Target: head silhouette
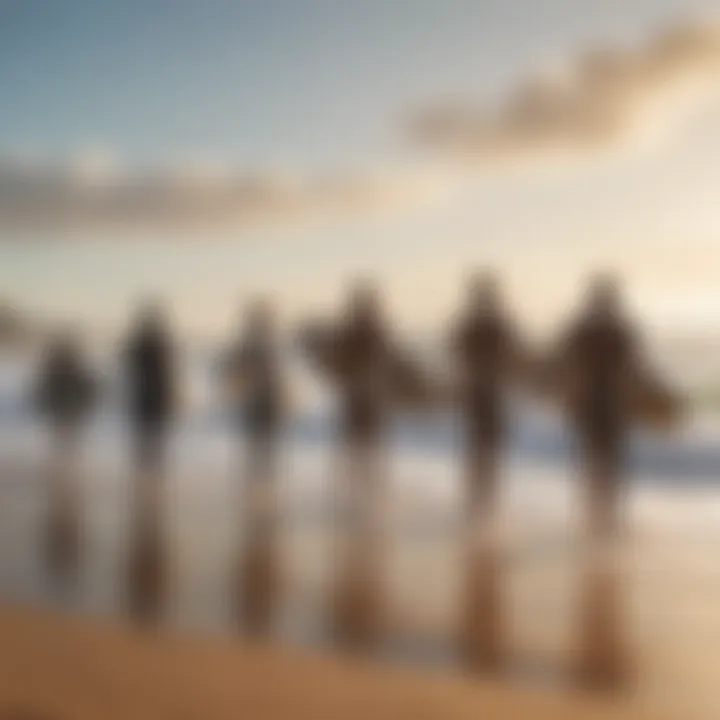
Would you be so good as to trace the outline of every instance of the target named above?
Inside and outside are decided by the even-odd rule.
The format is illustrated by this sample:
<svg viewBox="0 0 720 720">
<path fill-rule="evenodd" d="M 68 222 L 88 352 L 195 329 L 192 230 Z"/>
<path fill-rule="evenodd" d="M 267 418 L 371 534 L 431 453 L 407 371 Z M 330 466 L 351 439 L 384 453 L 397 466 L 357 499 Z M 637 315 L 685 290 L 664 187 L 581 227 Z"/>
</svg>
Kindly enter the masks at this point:
<svg viewBox="0 0 720 720">
<path fill-rule="evenodd" d="M 469 310 L 475 314 L 494 314 L 499 308 L 500 303 L 499 292 L 499 283 L 496 275 L 489 271 L 483 271 L 472 275 L 468 284 L 468 302 Z"/>
<path fill-rule="evenodd" d="M 157 299 L 148 299 L 141 304 L 137 312 L 134 327 L 138 337 L 151 338 L 162 336 L 166 333 L 167 327 L 167 320 L 165 311 L 163 306 Z"/>
<path fill-rule="evenodd" d="M 81 347 L 79 333 L 72 328 L 64 328 L 55 332 L 50 339 L 48 347 L 50 356 L 56 360 L 67 361 L 73 360 L 78 357 L 81 351 Z"/>
<path fill-rule="evenodd" d="M 380 313 L 380 302 L 376 286 L 371 282 L 367 280 L 356 282 L 350 289 L 349 306 L 349 315 L 354 321 L 373 323 L 379 319 Z"/>
<path fill-rule="evenodd" d="M 247 309 L 245 315 L 245 320 L 246 328 L 249 333 L 263 335 L 272 331 L 275 324 L 275 313 L 272 303 L 266 298 L 263 297 L 252 300 Z"/>
<path fill-rule="evenodd" d="M 606 319 L 617 318 L 621 313 L 621 296 L 619 280 L 615 274 L 608 272 L 602 272 L 595 275 L 591 278 L 588 291 L 587 311 L 590 316 L 599 319 Z"/>
</svg>

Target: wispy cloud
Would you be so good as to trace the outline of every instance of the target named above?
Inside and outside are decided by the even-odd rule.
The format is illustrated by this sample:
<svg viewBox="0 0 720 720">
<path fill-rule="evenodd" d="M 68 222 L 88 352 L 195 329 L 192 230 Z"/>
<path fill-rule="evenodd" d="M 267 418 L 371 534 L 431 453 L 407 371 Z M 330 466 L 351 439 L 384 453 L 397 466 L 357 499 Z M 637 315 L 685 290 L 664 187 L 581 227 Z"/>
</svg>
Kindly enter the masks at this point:
<svg viewBox="0 0 720 720">
<path fill-rule="evenodd" d="M 359 172 L 351 170 L 309 174 L 263 169 L 243 170 L 218 163 L 196 162 L 156 169 L 124 169 L 111 152 L 95 146 L 63 164 L 50 164 L 30 158 L 0 158 L 0 232 L 15 231 L 129 229 L 169 230 L 226 228 L 238 230 L 257 225 L 291 223 L 411 207 L 442 197 L 460 182 L 452 168 L 427 165 Z M 597 48 L 584 52 L 561 67 L 532 78 L 507 93 L 506 100 L 498 107 L 478 107 L 470 102 L 449 106 L 438 104 L 412 114 L 406 130 L 417 145 L 483 164 L 512 158 L 521 162 L 571 152 L 587 153 L 614 147 L 666 122 L 699 95 L 687 89 L 720 91 L 720 26 L 707 24 L 680 24 L 653 36 L 637 48 Z"/>
<path fill-rule="evenodd" d="M 695 90 L 718 89 L 720 77 L 720 26 L 705 23 L 676 25 L 654 36 L 638 49 L 602 47 L 589 50 L 554 70 L 532 77 L 508 93 L 499 107 L 480 107 L 470 102 L 451 105 L 435 104 L 412 115 L 407 127 L 411 138 L 422 146 L 453 153 L 471 160 L 486 161 L 511 158 L 525 160 L 549 153 L 588 152 L 615 146 L 670 121 L 676 112 L 701 97 Z"/>
<path fill-rule="evenodd" d="M 26 160 L 0 160 L 0 230 L 82 230 L 103 228 L 173 230 L 200 228 L 221 228 L 240 229 L 259 224 L 298 222 L 304 219 L 325 218 L 346 214 L 380 211 L 410 202 L 423 192 L 422 178 L 387 169 L 375 172 L 340 171 L 308 175 L 272 170 L 242 170 L 211 163 L 194 163 L 153 170 L 123 170 L 105 153 L 80 153 L 77 159 L 59 166 Z"/>
</svg>

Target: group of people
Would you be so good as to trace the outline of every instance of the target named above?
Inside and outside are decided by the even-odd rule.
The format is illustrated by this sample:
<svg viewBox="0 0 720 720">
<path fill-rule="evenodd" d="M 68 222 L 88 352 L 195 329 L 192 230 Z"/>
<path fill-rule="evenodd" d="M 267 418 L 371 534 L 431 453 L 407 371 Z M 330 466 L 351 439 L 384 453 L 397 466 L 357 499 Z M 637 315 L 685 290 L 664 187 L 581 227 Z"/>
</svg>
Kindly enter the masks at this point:
<svg viewBox="0 0 720 720">
<path fill-rule="evenodd" d="M 564 336 L 551 358 L 538 359 L 527 350 L 505 310 L 495 278 L 485 274 L 472 278 L 466 303 L 453 324 L 448 345 L 452 375 L 450 386 L 434 381 L 415 359 L 403 352 L 391 337 L 376 290 L 369 284 L 359 284 L 352 289 L 343 320 L 332 325 L 306 327 L 300 334 L 300 344 L 313 366 L 338 391 L 341 436 L 353 444 L 371 445 L 381 439 L 391 413 L 413 404 L 422 406 L 452 399 L 463 420 L 469 468 L 484 466 L 501 450 L 505 433 L 504 403 L 510 388 L 524 385 L 562 403 L 581 443 L 583 454 L 593 465 L 602 465 L 609 485 L 617 480 L 626 430 L 631 423 L 661 421 L 675 415 L 675 399 L 649 374 L 637 336 L 625 317 L 614 278 L 601 275 L 590 285 L 586 307 Z M 223 356 L 218 370 L 221 391 L 248 443 L 270 443 L 277 436 L 286 416 L 286 384 L 280 341 L 272 306 L 262 299 L 249 306 L 244 327 Z M 157 458 L 176 411 L 179 385 L 171 331 L 159 305 L 144 306 L 125 346 L 122 363 L 127 412 L 139 460 L 146 464 Z M 92 411 L 100 387 L 74 336 L 63 334 L 51 340 L 36 386 L 37 405 L 47 418 L 65 434 L 75 433 Z M 492 482 L 483 483 L 469 478 L 468 504 L 477 508 L 489 505 L 495 493 Z M 602 523 L 611 522 L 605 512 Z"/>
<path fill-rule="evenodd" d="M 348 454 L 356 459 L 349 479 L 356 492 L 363 493 L 374 484 L 367 460 L 379 451 L 391 415 L 406 408 L 451 402 L 461 418 L 464 438 L 464 497 L 468 517 L 481 526 L 490 524 L 497 508 L 499 481 L 498 464 L 506 434 L 505 400 L 510 389 L 523 387 L 548 396 L 565 408 L 578 437 L 587 472 L 589 527 L 596 538 L 611 538 L 617 529 L 623 455 L 630 424 L 666 422 L 677 417 L 678 402 L 649 370 L 639 338 L 626 317 L 615 278 L 600 275 L 591 282 L 585 307 L 548 357 L 538 358 L 520 337 L 503 304 L 497 281 L 491 274 L 480 274 L 471 279 L 465 304 L 454 321 L 447 346 L 452 370 L 449 384 L 432 378 L 417 360 L 403 351 L 391 336 L 376 288 L 366 282 L 353 286 L 343 318 L 333 324 L 307 326 L 299 335 L 300 346 L 313 366 L 336 391 L 340 409 L 339 431 Z M 248 478 L 265 499 L 272 474 L 272 460 L 286 413 L 283 355 L 272 305 L 260 299 L 249 307 L 242 330 L 222 357 L 218 370 L 220 385 L 248 448 Z M 171 332 L 159 306 L 144 307 L 124 349 L 123 370 L 128 413 L 139 467 L 144 478 L 139 491 L 147 493 L 162 466 L 163 445 L 177 407 L 178 383 Z M 37 384 L 37 404 L 58 430 L 58 437 L 71 442 L 94 406 L 99 386 L 72 337 L 62 336 L 52 342 Z M 471 629 L 467 650 L 479 663 L 495 663 L 500 653 L 497 582 L 492 576 L 494 567 L 481 552 L 473 556 L 473 574 L 467 620 Z M 251 536 L 258 540 L 248 560 L 247 605 L 252 607 L 270 579 L 251 560 L 272 535 L 272 513 L 255 512 Z M 358 603 L 356 582 L 348 592 L 338 594 L 338 617 L 352 627 L 353 608 L 366 608 L 378 600 L 367 597 Z M 359 521 L 354 558 L 373 536 L 365 515 Z M 366 611 L 361 629 L 360 634 L 371 634 Z"/>
</svg>

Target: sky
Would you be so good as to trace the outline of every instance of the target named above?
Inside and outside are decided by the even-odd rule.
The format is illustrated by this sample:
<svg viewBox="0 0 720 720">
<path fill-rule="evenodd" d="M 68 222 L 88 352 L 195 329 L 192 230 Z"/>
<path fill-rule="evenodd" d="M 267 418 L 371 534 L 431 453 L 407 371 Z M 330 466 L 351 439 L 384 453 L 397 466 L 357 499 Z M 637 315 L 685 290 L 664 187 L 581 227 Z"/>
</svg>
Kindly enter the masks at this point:
<svg viewBox="0 0 720 720">
<path fill-rule="evenodd" d="M 459 302 L 465 276 L 474 267 L 492 266 L 504 275 L 511 304 L 529 325 L 555 321 L 576 298 L 582 278 L 595 267 L 616 267 L 626 276 L 633 304 L 646 321 L 665 331 L 712 331 L 720 314 L 720 91 L 720 38 L 681 34 L 687 23 L 715 32 L 720 0 L 507 0 L 501 3 L 465 0 L 235 0 L 64 0 L 0 0 L 0 298 L 57 320 L 77 319 L 97 328 L 121 328 L 138 294 L 156 292 L 172 303 L 181 326 L 197 332 L 223 332 L 231 326 L 243 301 L 260 291 L 272 294 L 287 319 L 334 306 L 347 279 L 371 274 L 383 283 L 391 310 L 410 328 L 441 323 Z M 682 50 L 667 54 L 663 40 L 673 30 Z M 700 75 L 702 92 L 675 93 Z"/>
</svg>

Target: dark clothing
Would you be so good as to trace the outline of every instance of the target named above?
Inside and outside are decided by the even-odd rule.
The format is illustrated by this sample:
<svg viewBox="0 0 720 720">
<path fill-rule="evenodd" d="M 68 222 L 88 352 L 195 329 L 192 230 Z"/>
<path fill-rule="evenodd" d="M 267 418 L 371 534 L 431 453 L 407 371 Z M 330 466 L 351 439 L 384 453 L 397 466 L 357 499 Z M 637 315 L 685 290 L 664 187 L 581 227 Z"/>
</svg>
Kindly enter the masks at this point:
<svg viewBox="0 0 720 720">
<path fill-rule="evenodd" d="M 95 378 L 79 357 L 74 354 L 62 352 L 52 352 L 41 371 L 35 398 L 38 409 L 55 424 L 73 425 L 83 420 L 92 408 L 96 399 L 97 387 Z"/>
<path fill-rule="evenodd" d="M 492 516 L 498 495 L 498 464 L 505 434 L 505 394 L 508 372 L 515 350 L 510 327 L 506 320 L 497 313 L 476 312 L 462 319 L 453 334 L 451 350 L 455 359 L 465 444 L 465 474 L 467 507 L 473 514 L 477 509 Z"/>
<path fill-rule="evenodd" d="M 132 423 L 141 431 L 163 427 L 170 419 L 174 409 L 175 394 L 172 349 L 168 338 L 162 332 L 141 332 L 130 342 L 126 356 L 126 368 L 128 387 L 128 409 Z"/>
<path fill-rule="evenodd" d="M 483 315 L 476 317 L 470 317 L 459 325 L 452 340 L 452 347 L 457 363 L 459 377 L 460 405 L 469 437 L 491 445 L 500 442 L 504 433 L 504 386 L 513 348 L 513 343 L 508 325 L 501 317 L 494 315 Z"/>
<path fill-rule="evenodd" d="M 229 353 L 224 365 L 224 373 L 231 386 L 240 387 L 238 397 L 233 398 L 234 409 L 239 426 L 252 438 L 260 439 L 269 437 L 276 433 L 282 421 L 284 396 L 279 364 L 279 352 L 274 342 L 267 338 L 257 338 L 249 337 Z"/>
<path fill-rule="evenodd" d="M 390 389 L 387 385 L 389 364 L 389 351 L 384 329 L 377 323 L 370 321 L 355 321 L 347 324 L 339 329 L 335 339 L 336 366 L 338 366 L 341 392 L 341 409 L 343 434 L 350 439 L 357 440 L 363 439 L 370 440 L 376 439 L 383 426 L 388 393 Z"/>
<path fill-rule="evenodd" d="M 460 371 L 463 376 L 475 383 L 486 384 L 500 378 L 504 374 L 508 354 L 511 345 L 510 332 L 504 319 L 498 315 L 483 315 L 471 316 L 460 323 L 453 338 L 453 345 L 460 367 Z"/>
<path fill-rule="evenodd" d="M 570 335 L 567 348 L 569 365 L 567 369 L 571 376 L 571 408 L 579 433 L 587 451 L 615 457 L 621 452 L 623 439 L 629 419 L 632 372 L 635 359 L 634 343 L 630 329 L 618 321 L 580 323 Z"/>
<path fill-rule="evenodd" d="M 569 410 L 574 421 L 588 475 L 589 521 L 594 533 L 605 535 L 614 533 L 618 526 L 618 516 L 627 438 L 631 414 L 630 396 L 637 371 L 636 343 L 632 330 L 624 321 L 615 318 L 589 319 L 580 322 L 570 333 L 564 348 L 564 372 L 569 394 Z"/>
</svg>

